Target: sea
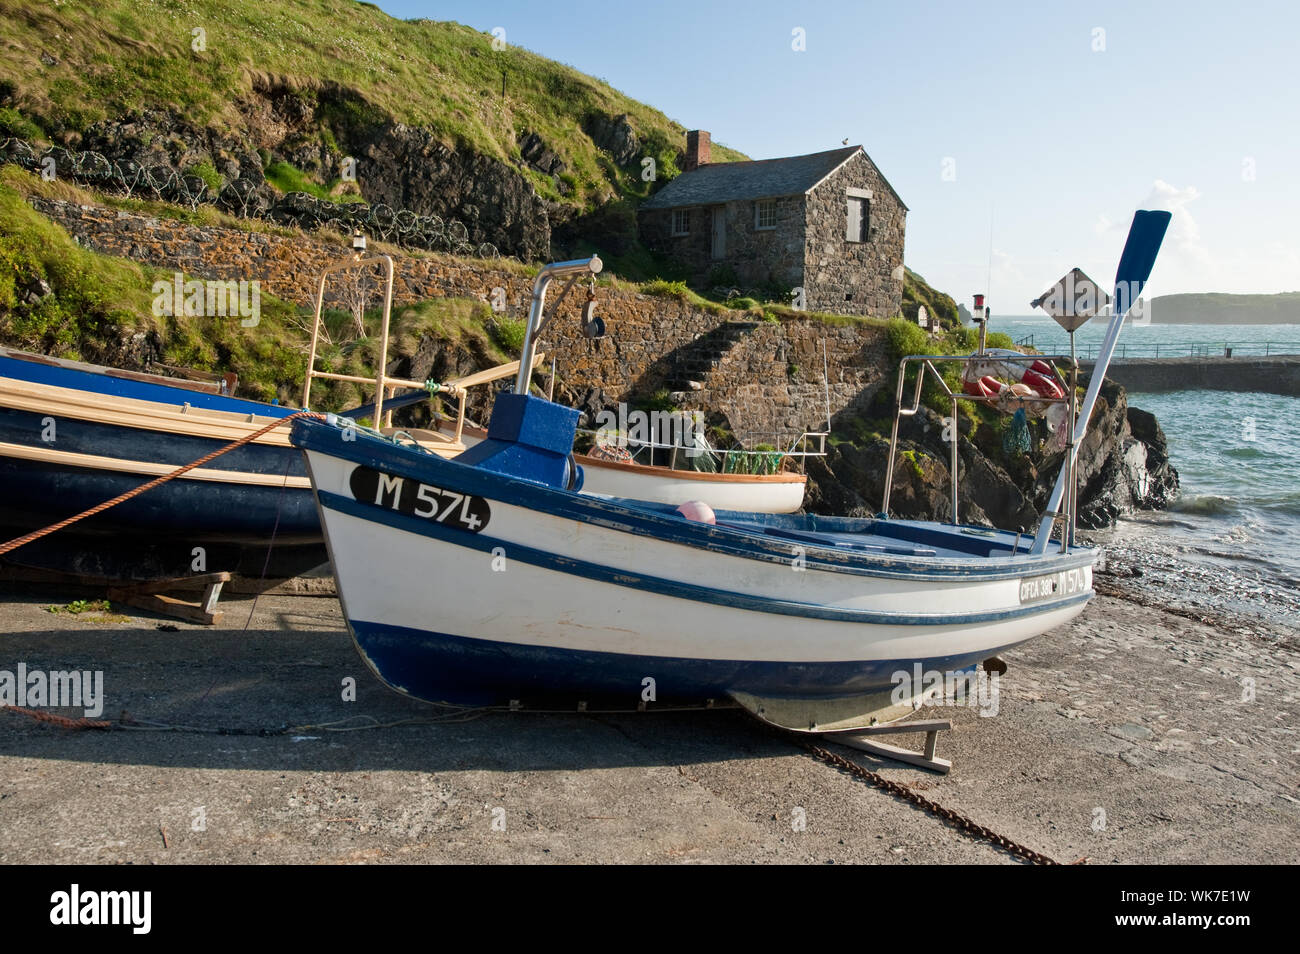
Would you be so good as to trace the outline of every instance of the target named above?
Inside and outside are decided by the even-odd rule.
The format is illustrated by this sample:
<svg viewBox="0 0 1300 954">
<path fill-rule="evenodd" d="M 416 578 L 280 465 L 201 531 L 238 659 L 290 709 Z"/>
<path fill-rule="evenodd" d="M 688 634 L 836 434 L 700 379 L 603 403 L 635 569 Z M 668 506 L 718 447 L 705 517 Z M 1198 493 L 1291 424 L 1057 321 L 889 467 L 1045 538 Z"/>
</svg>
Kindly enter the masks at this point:
<svg viewBox="0 0 1300 954">
<path fill-rule="evenodd" d="M 1114 529 L 1094 535 L 1094 541 L 1106 547 L 1108 570 L 1142 576 L 1142 588 L 1181 608 L 1239 618 L 1244 629 L 1259 628 L 1291 635 L 1300 632 L 1300 398 L 1267 394 L 1194 390 L 1158 393 L 1129 389 L 1128 403 L 1154 414 L 1168 438 L 1171 459 L 1180 476 L 1181 495 L 1168 511 L 1143 512 L 1120 521 Z M 1300 324 L 1242 325 L 1147 324 L 1125 327 L 1119 342 L 1129 356 L 1172 356 L 1196 354 L 1222 355 L 1227 347 L 1235 354 L 1300 354 Z M 990 319 L 989 331 L 1001 331 L 1044 352 L 1069 353 L 1068 337 L 1050 318 L 1021 316 Z M 1075 334 L 1080 357 L 1095 352 L 1106 330 L 1103 322 L 1087 324 Z"/>
</svg>

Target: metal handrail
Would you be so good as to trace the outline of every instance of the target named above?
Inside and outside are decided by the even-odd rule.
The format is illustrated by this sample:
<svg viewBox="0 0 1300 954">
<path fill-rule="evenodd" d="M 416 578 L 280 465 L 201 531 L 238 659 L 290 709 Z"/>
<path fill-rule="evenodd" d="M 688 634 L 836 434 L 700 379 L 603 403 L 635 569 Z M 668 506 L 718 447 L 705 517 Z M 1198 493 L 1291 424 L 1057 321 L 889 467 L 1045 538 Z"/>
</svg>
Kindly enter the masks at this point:
<svg viewBox="0 0 1300 954">
<path fill-rule="evenodd" d="M 555 313 L 544 316 L 545 301 L 548 287 L 554 278 L 570 278 L 569 282 L 556 303 L 557 307 L 579 276 L 600 274 L 604 264 L 598 256 L 593 255 L 588 259 L 572 260 L 564 262 L 547 264 L 540 269 L 535 280 L 521 356 L 520 367 L 515 386 L 514 393 L 522 395 L 528 394 L 534 362 L 534 354 L 538 337 Z"/>
<path fill-rule="evenodd" d="M 958 400 L 967 400 L 992 406 L 1003 405 L 1009 400 L 999 395 L 981 396 L 952 391 L 934 366 L 935 362 L 968 364 L 993 359 L 1014 363 L 1031 364 L 1036 361 L 1046 361 L 1064 364 L 1070 368 L 1070 382 L 1067 386 L 1057 370 L 1054 375 L 1067 396 L 1061 398 L 1031 397 L 1011 399 L 1023 403 L 1068 404 L 1070 409 L 1069 423 L 1071 444 L 1067 451 L 1063 464 L 1068 470 L 1069 491 L 1064 510 L 1053 517 L 1063 520 L 1061 552 L 1066 554 L 1074 535 L 1077 500 L 1076 488 L 1075 455 L 1069 451 L 1073 448 L 1077 410 L 1078 360 L 1072 356 L 1034 354 L 1028 355 L 976 352 L 969 355 L 907 355 L 900 361 L 896 394 L 896 411 L 893 422 L 881 513 L 887 516 L 896 461 L 899 425 L 902 417 L 910 417 L 919 412 L 922 390 L 927 371 L 931 374 L 951 403 L 952 411 L 950 485 L 952 524 L 958 526 Z M 902 405 L 907 366 L 910 362 L 919 364 L 911 406 L 906 408 Z"/>
</svg>

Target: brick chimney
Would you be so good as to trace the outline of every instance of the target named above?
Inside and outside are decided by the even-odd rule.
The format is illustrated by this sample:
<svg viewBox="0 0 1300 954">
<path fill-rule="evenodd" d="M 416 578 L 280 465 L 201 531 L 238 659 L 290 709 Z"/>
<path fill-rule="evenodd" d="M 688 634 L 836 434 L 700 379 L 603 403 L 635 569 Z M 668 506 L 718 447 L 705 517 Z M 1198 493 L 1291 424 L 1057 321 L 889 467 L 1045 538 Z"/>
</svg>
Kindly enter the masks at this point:
<svg viewBox="0 0 1300 954">
<path fill-rule="evenodd" d="M 700 130 L 687 131 L 687 140 L 684 172 L 688 172 L 709 163 L 711 158 L 711 142 L 709 132 Z"/>
</svg>

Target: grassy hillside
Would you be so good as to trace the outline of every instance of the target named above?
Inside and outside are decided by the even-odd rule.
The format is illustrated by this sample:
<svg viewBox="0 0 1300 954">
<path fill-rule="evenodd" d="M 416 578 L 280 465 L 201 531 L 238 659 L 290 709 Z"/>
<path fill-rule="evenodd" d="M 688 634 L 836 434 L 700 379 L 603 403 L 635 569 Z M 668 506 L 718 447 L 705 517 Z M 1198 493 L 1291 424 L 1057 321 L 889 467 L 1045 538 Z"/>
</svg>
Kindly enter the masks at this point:
<svg viewBox="0 0 1300 954">
<path fill-rule="evenodd" d="M 519 160 L 518 140 L 526 130 L 537 133 L 565 163 L 570 194 L 546 196 L 584 210 L 619 195 L 643 195 L 646 187 L 632 171 L 616 167 L 581 130 L 585 117 L 627 115 L 645 154 L 658 155 L 661 179 L 675 175 L 674 156 L 684 145 L 684 127 L 595 78 L 511 44 L 494 51 L 492 37 L 456 23 L 396 20 L 372 5 L 351 0 L 184 0 L 0 0 L 0 123 L 0 134 L 41 132 L 57 141 L 69 142 L 95 122 L 149 108 L 177 108 L 196 124 L 240 124 L 237 102 L 250 93 L 256 75 L 286 78 L 303 90 L 329 82 L 356 92 L 348 107 L 364 115 L 352 119 L 392 119 L 431 130 L 443 143 L 506 161 Z M 715 144 L 714 161 L 742 159 L 743 155 Z M 547 177 L 538 175 L 538 191 L 553 191 Z M 203 30 L 204 50 L 193 50 L 197 30 Z"/>
<path fill-rule="evenodd" d="M 135 339 L 142 334 L 155 360 L 196 369 L 239 372 L 241 396 L 296 405 L 304 377 L 310 330 L 309 311 L 263 294 L 259 324 L 247 328 L 229 317 L 178 317 L 153 315 L 153 281 L 171 280 L 173 272 L 82 249 L 61 227 L 33 210 L 23 194 L 37 189 L 30 174 L 0 167 L 0 342 L 26 350 L 124 367 L 136 366 L 142 356 Z M 435 336 L 449 350 L 464 349 L 488 365 L 511 360 L 486 303 L 447 297 L 394 308 L 389 358 L 413 355 L 425 335 Z M 368 337 L 356 338 L 351 331 L 351 314 L 327 311 L 324 319 L 330 338 L 321 348 L 321 368 L 363 376 L 372 375 L 377 361 L 379 313 L 367 316 Z M 359 404 L 370 395 L 355 383 L 320 382 L 316 404 L 322 410 L 339 410 Z"/>
</svg>

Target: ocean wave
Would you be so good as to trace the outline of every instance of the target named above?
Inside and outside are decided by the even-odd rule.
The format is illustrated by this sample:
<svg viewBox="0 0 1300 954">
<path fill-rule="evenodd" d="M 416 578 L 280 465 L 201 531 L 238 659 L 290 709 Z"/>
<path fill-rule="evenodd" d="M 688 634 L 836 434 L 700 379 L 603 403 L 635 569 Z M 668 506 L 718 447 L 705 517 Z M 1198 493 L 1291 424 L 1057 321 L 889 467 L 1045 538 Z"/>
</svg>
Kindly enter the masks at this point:
<svg viewBox="0 0 1300 954">
<path fill-rule="evenodd" d="M 1235 499 L 1211 494 L 1183 496 L 1174 501 L 1170 509 L 1175 512 L 1212 516 L 1225 516 L 1234 515 L 1240 512 L 1240 505 Z"/>
<path fill-rule="evenodd" d="M 1291 492 L 1271 497 L 1263 497 L 1253 501 L 1254 506 L 1269 513 L 1293 516 L 1300 516 L 1300 492 Z"/>
</svg>

